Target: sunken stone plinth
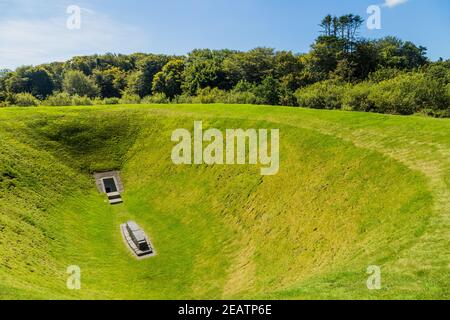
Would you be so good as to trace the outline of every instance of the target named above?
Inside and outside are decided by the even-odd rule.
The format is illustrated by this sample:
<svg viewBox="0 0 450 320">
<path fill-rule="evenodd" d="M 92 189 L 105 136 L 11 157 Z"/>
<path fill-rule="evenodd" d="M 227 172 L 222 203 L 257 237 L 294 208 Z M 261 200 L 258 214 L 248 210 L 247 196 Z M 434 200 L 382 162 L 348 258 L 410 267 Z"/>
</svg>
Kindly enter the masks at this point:
<svg viewBox="0 0 450 320">
<path fill-rule="evenodd" d="M 119 172 L 115 171 L 108 171 L 110 172 L 95 173 L 94 175 L 96 182 L 97 187 L 100 193 L 106 193 L 108 197 L 109 203 L 113 205 L 116 204 L 122 203 L 123 201 L 120 194 L 124 191 L 123 185 L 120 178 Z"/>
<path fill-rule="evenodd" d="M 141 228 L 133 221 L 130 221 L 125 224 L 121 224 L 121 230 L 123 238 L 129 248 L 134 255 L 139 259 L 141 259 L 154 256 L 155 254 L 153 247 L 150 241 L 147 236 Z"/>
</svg>

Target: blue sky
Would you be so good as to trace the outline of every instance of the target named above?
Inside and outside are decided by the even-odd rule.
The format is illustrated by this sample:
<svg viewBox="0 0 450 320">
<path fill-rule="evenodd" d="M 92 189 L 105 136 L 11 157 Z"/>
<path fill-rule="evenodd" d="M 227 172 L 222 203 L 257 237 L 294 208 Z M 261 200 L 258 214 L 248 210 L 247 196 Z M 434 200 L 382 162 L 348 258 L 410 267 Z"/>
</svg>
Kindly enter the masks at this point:
<svg viewBox="0 0 450 320">
<path fill-rule="evenodd" d="M 240 0 L 45 0 L 0 0 L 0 68 L 13 68 L 25 64 L 36 64 L 53 61 L 62 61 L 76 55 L 111 52 L 119 53 L 148 52 L 174 54 L 184 54 L 195 48 L 230 49 L 246 50 L 259 46 L 264 46 L 306 53 L 318 34 L 320 20 L 328 13 L 338 15 L 348 13 L 356 13 L 367 19 L 366 9 L 371 5 L 380 5 L 382 30 L 369 30 L 364 26 L 362 32 L 364 37 L 375 38 L 391 35 L 428 47 L 430 59 L 450 58 L 450 1 L 445 0 Z M 81 29 L 71 31 L 65 26 L 69 15 L 66 11 L 69 5 L 78 5 L 81 9 Z"/>
</svg>

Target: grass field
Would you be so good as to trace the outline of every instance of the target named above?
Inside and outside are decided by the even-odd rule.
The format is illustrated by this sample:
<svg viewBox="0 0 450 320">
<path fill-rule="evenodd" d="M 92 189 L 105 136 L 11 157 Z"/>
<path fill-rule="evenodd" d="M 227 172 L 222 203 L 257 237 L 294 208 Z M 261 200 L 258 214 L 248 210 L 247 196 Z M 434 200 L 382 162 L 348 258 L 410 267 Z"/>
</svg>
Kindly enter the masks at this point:
<svg viewBox="0 0 450 320">
<path fill-rule="evenodd" d="M 295 108 L 219 105 L 141 105 L 111 107 L 17 108 L 0 109 L 0 299 L 386 299 L 450 299 L 449 274 L 450 226 L 450 120 Z M 171 160 L 171 132 L 178 128 L 192 129 L 194 120 L 202 120 L 206 128 L 280 128 L 280 172 L 274 176 L 261 176 L 256 166 L 175 166 Z M 122 242 L 119 225 L 130 219 L 137 221 L 148 233 L 158 252 L 156 257 L 141 261 L 135 260 Z M 91 172 L 119 169 L 125 186 L 124 204 L 111 207 L 96 189 Z M 79 265 L 82 273 L 82 290 L 74 291 L 66 289 L 66 268 L 71 265 Z M 376 264 L 382 269 L 382 290 L 367 290 L 366 268 Z"/>
</svg>

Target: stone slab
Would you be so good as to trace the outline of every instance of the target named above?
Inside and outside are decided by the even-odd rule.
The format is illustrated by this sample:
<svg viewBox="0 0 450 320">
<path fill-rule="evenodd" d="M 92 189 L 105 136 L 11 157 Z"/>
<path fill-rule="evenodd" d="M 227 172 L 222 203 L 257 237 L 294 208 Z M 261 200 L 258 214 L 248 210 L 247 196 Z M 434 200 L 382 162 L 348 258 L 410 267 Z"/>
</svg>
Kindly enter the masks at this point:
<svg viewBox="0 0 450 320">
<path fill-rule="evenodd" d="M 142 251 L 135 245 L 130 236 L 127 229 L 127 224 L 122 224 L 120 227 L 123 240 L 126 245 L 135 257 L 139 260 L 148 258 L 156 256 L 156 254 L 155 250 L 151 241 L 147 238 L 149 245 L 152 250 L 152 252 L 144 252 Z"/>
</svg>

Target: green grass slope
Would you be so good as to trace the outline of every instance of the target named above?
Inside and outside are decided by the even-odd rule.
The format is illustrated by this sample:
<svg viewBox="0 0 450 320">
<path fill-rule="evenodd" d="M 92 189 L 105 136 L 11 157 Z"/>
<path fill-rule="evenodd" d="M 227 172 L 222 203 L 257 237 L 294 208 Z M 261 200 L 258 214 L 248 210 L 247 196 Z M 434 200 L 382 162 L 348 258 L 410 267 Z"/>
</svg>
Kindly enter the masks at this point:
<svg viewBox="0 0 450 320">
<path fill-rule="evenodd" d="M 218 105 L 154 105 L 150 106 L 84 107 L 19 109 L 11 108 L 0 110 L 0 299 L 328 299 L 418 299 L 449 299 L 450 205 L 450 120 L 269 107 Z M 279 175 L 262 177 L 257 166 L 174 166 L 171 160 L 171 132 L 178 128 L 192 129 L 194 120 L 202 120 L 205 128 L 279 128 L 281 133 L 280 148 L 281 163 Z M 148 232 L 159 255 L 148 260 L 136 261 L 122 242 L 119 225 L 130 219 L 135 220 Z M 111 207 L 97 191 L 91 172 L 119 169 L 125 186 L 124 204 Z M 371 291 L 366 288 L 366 268 L 376 264 L 382 269 L 382 290 Z M 66 268 L 71 265 L 81 266 L 82 290 L 74 291 L 66 289 Z"/>
</svg>

